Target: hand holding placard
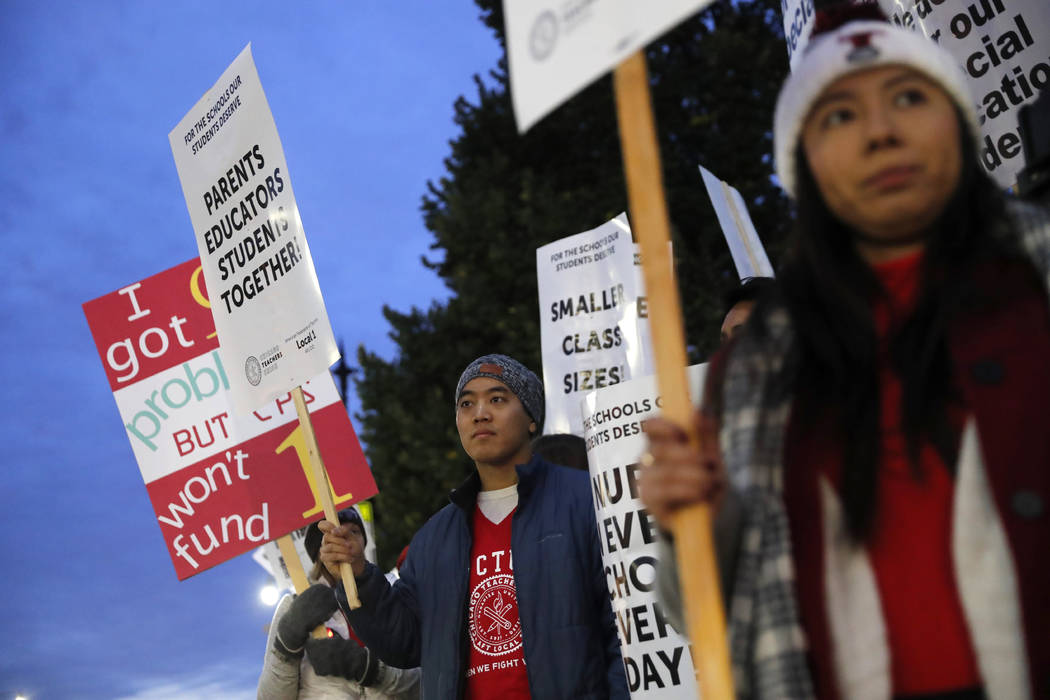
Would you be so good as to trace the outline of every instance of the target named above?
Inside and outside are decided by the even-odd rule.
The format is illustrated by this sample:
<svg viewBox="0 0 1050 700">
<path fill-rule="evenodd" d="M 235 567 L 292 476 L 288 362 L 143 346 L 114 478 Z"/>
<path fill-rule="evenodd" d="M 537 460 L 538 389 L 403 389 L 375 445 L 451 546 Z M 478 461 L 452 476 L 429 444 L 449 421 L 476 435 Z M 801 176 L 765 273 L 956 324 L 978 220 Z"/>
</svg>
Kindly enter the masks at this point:
<svg viewBox="0 0 1050 700">
<path fill-rule="evenodd" d="M 302 394 L 301 388 L 297 387 L 292 393 L 300 420 L 300 424 L 303 429 L 314 475 L 327 521 L 335 526 L 339 526 L 339 519 L 332 499 L 330 487 L 309 417 L 309 413 Z M 340 574 L 350 608 L 355 609 L 361 606 L 358 596 L 353 572 L 348 562 L 340 563 Z"/>
</svg>

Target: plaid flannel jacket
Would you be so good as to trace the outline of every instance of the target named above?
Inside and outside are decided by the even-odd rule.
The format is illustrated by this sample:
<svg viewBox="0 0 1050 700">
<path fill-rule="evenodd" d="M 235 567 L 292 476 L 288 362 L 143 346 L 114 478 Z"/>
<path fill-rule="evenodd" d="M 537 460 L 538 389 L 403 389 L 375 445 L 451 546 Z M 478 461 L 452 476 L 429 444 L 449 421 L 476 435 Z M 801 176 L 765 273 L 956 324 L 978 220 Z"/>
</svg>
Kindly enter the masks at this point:
<svg viewBox="0 0 1050 700">
<path fill-rule="evenodd" d="M 812 698 L 814 694 L 806 659 L 806 641 L 801 625 L 794 584 L 795 577 L 783 491 L 782 456 L 792 397 L 773 395 L 772 381 L 781 370 L 793 336 L 786 310 L 774 309 L 767 315 L 768 336 L 760 340 L 749 334 L 742 336 L 727 359 L 720 393 L 714 389 L 721 415 L 721 445 L 730 480 L 744 502 L 744 518 L 728 610 L 729 641 L 737 697 L 774 700 Z M 1038 206 L 1012 199 L 1007 208 L 1013 234 L 1050 291 L 1050 212 Z"/>
</svg>

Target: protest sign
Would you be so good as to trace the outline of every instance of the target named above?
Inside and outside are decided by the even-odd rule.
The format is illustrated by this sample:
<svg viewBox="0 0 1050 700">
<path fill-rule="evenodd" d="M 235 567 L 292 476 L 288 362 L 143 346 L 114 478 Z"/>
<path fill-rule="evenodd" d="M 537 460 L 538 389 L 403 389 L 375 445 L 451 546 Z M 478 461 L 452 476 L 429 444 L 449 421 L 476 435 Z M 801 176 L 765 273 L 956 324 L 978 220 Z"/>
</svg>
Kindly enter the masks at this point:
<svg viewBox="0 0 1050 700">
<path fill-rule="evenodd" d="M 297 565 L 299 571 L 309 571 L 312 565 L 304 547 L 305 529 L 297 529 L 277 540 L 264 544 L 253 553 L 253 559 L 258 563 L 274 578 L 276 587 L 280 590 L 292 590 L 299 593 L 305 587 L 294 584 L 292 572 Z M 294 552 L 296 562 L 289 566 L 288 561 L 278 543 L 279 540 L 286 540 L 283 549 L 288 550 L 289 544 Z"/>
<path fill-rule="evenodd" d="M 715 176 L 701 165 L 700 171 L 720 224 L 728 244 L 735 267 L 741 280 L 754 277 L 774 277 L 774 272 L 753 224 L 743 198 L 737 190 Z"/>
<path fill-rule="evenodd" d="M 219 352 L 226 366 L 236 412 L 243 415 L 325 371 L 339 356 L 314 269 L 277 130 L 259 80 L 249 45 L 170 133 L 169 139 L 198 245 L 206 284 L 212 294 L 214 322 L 221 341 Z"/>
<path fill-rule="evenodd" d="M 570 0 L 558 3 L 529 0 L 503 0 L 513 107 L 519 131 L 523 133 L 544 116 L 584 87 L 673 26 L 708 5 L 713 0 L 663 0 L 657 3 L 642 3 L 635 0 Z"/>
<path fill-rule="evenodd" d="M 898 25 L 921 33 L 950 52 L 966 73 L 978 110 L 981 127 L 979 157 L 986 171 L 1003 187 L 1012 186 L 1025 166 L 1017 115 L 1021 106 L 1033 102 L 1041 90 L 1050 83 L 1050 3 L 1042 0 L 880 0 L 879 4 L 891 21 Z M 808 42 L 814 19 L 814 0 L 781 0 L 782 14 L 791 68 L 795 67 Z"/>
<path fill-rule="evenodd" d="M 638 498 L 637 482 L 640 456 L 646 449 L 646 440 L 642 432 L 642 421 L 658 413 L 662 403 L 654 376 L 634 380 L 588 394 L 581 405 L 592 486 L 592 493 L 601 540 L 605 573 L 620 636 L 628 684 L 633 699 L 697 697 L 695 674 L 687 638 L 670 626 L 656 598 L 654 581 L 657 557 L 656 526 Z M 692 396 L 698 396 L 707 365 L 689 367 L 688 375 Z"/>
<path fill-rule="evenodd" d="M 785 39 L 789 57 L 789 63 L 791 70 L 795 68 L 803 53 L 813 27 L 815 19 L 815 7 L 814 0 L 781 0 L 781 7 Z"/>
<path fill-rule="evenodd" d="M 252 559 L 269 575 L 273 578 L 275 587 L 279 590 L 286 590 L 291 584 L 290 579 L 285 580 L 273 569 L 267 552 L 267 548 L 271 543 L 267 543 L 254 550 L 251 555 Z"/>
<path fill-rule="evenodd" d="M 1018 124 L 1018 113 L 1021 106 L 1035 101 L 1040 91 L 1050 84 L 1050 4 L 1045 0 L 970 0 L 966 2 L 951 0 L 880 0 L 880 4 L 894 23 L 921 33 L 950 52 L 966 73 L 977 105 L 981 130 L 980 160 L 987 171 L 1002 188 L 1013 185 L 1025 164 Z"/>
<path fill-rule="evenodd" d="M 194 259 L 82 305 L 179 580 L 184 579 L 320 518 L 322 493 L 309 468 L 309 448 L 289 394 L 279 396 L 244 416 L 234 414 L 231 401 L 231 374 L 220 354 L 200 261 Z M 335 500 L 344 506 L 377 493 L 375 483 L 328 371 L 304 384 L 321 450 L 330 465 Z"/>
<path fill-rule="evenodd" d="M 541 312 L 541 342 L 546 402 L 544 433 L 583 433 L 579 413 L 579 401 L 587 392 L 651 373 L 646 351 L 639 298 L 641 291 L 635 267 L 635 249 L 625 214 L 592 230 L 567 237 L 538 248 L 536 253 L 539 300 Z"/>
<path fill-rule="evenodd" d="M 640 246 L 636 243 L 632 246 L 633 254 L 633 277 L 636 294 L 635 300 L 636 314 L 623 319 L 625 330 L 631 337 L 637 337 L 639 341 L 636 348 L 632 347 L 627 361 L 631 370 L 630 378 L 651 375 L 655 370 L 655 363 L 651 339 L 652 335 L 649 323 L 648 297 L 645 291 L 644 266 Z M 668 260 L 672 257 L 673 248 L 672 243 L 668 241 Z M 667 273 L 673 277 L 674 271 L 672 267 Z"/>
</svg>

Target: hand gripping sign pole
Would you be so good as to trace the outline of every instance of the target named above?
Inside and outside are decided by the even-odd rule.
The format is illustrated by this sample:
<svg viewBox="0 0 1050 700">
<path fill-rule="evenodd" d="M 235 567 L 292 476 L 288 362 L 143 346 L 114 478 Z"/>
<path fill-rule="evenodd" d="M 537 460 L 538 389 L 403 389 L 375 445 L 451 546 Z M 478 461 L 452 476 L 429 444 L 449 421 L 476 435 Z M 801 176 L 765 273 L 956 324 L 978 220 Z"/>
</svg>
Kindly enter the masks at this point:
<svg viewBox="0 0 1050 700">
<path fill-rule="evenodd" d="M 622 150 L 627 184 L 632 228 L 640 246 L 645 284 L 649 301 L 650 325 L 659 391 L 663 399 L 663 414 L 687 430 L 691 442 L 698 443 L 687 386 L 685 340 L 678 291 L 672 275 L 669 254 L 669 225 L 644 54 L 640 51 L 631 55 L 614 70 L 614 82 Z M 708 505 L 697 505 L 678 511 L 673 528 L 688 629 L 701 696 L 706 700 L 731 700 L 733 693 L 726 630 L 713 545 L 711 510 Z"/>
<path fill-rule="evenodd" d="M 319 449 L 301 387 L 296 387 L 291 392 L 305 440 L 318 492 L 327 521 L 337 526 L 340 524 L 336 512 L 327 474 L 322 461 Z M 343 561 L 339 568 L 349 607 L 354 610 L 361 606 L 352 569 L 349 563 Z"/>
</svg>

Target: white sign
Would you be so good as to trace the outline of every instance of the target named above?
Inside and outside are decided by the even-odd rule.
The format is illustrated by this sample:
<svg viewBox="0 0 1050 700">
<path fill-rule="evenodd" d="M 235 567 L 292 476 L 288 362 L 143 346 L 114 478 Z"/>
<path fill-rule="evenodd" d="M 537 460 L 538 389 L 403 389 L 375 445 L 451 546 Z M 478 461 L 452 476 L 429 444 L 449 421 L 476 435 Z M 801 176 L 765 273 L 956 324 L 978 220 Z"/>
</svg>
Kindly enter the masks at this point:
<svg viewBox="0 0 1050 700">
<path fill-rule="evenodd" d="M 655 372 L 655 357 L 652 346 L 649 319 L 648 297 L 646 291 L 641 251 L 641 246 L 635 242 L 633 249 L 635 304 L 636 313 L 624 317 L 622 323 L 625 330 L 635 342 L 628 347 L 628 365 L 631 377 L 647 376 Z M 668 257 L 671 267 L 668 274 L 674 277 L 673 250 L 672 240 L 667 242 L 668 250 Z"/>
<path fill-rule="evenodd" d="M 774 272 L 753 224 L 743 198 L 737 190 L 718 178 L 701 165 L 700 171 L 728 245 L 739 276 L 741 280 L 756 277 L 774 277 Z"/>
<path fill-rule="evenodd" d="M 248 46 L 171 132 L 169 139 L 196 237 L 224 365 L 228 368 L 235 410 L 243 415 L 325 371 L 339 356 L 316 276 L 277 131 Z"/>
<path fill-rule="evenodd" d="M 361 501 L 356 504 L 355 508 L 361 517 L 366 537 L 366 543 L 364 553 L 367 560 L 371 562 L 377 562 L 376 536 L 374 522 L 374 512 L 370 501 Z"/>
<path fill-rule="evenodd" d="M 642 429 L 642 421 L 657 414 L 661 402 L 653 375 L 588 394 L 583 402 L 582 409 L 593 497 L 603 553 L 604 570 L 620 637 L 628 684 L 633 699 L 697 698 L 695 675 L 687 639 L 669 624 L 656 598 L 655 585 L 657 527 L 638 499 L 637 480 L 638 462 L 647 445 Z M 691 394 L 698 398 L 707 365 L 697 365 L 688 369 Z"/>
<path fill-rule="evenodd" d="M 503 0 L 513 105 L 519 131 L 524 132 L 544 116 L 584 87 L 667 30 L 709 4 L 713 0 L 661 0 L 652 4 L 634 0 Z"/>
<path fill-rule="evenodd" d="M 883 9 L 895 24 L 920 32 L 946 49 L 954 56 L 968 76 L 982 126 L 980 159 L 987 172 L 1004 188 L 1013 185 L 1025 164 L 1018 124 L 1018 113 L 1021 106 L 1035 101 L 1040 91 L 1050 85 L 1050 3 L 1045 0 L 973 0 L 965 3 L 954 0 L 880 0 Z"/>
<path fill-rule="evenodd" d="M 276 541 L 272 541 L 255 550 L 252 555 L 253 559 L 261 566 L 274 578 L 276 587 L 280 590 L 294 591 L 294 585 L 288 567 L 281 554 L 279 546 Z M 313 565 L 305 549 L 305 528 L 288 533 L 304 571 L 308 575 Z"/>
<path fill-rule="evenodd" d="M 645 351 L 648 340 L 644 307 L 639 304 L 641 288 L 635 266 L 635 248 L 625 214 L 621 215 L 597 228 L 562 239 L 537 249 L 537 271 L 541 322 L 540 326 L 546 406 L 545 433 L 584 433 L 579 413 L 580 399 L 588 392 L 650 373 L 651 354 Z"/>
<path fill-rule="evenodd" d="M 789 63 L 791 70 L 795 68 L 803 53 L 810 36 L 815 19 L 815 11 L 814 0 L 781 0 L 781 6 L 785 38 L 789 57 Z"/>
</svg>

